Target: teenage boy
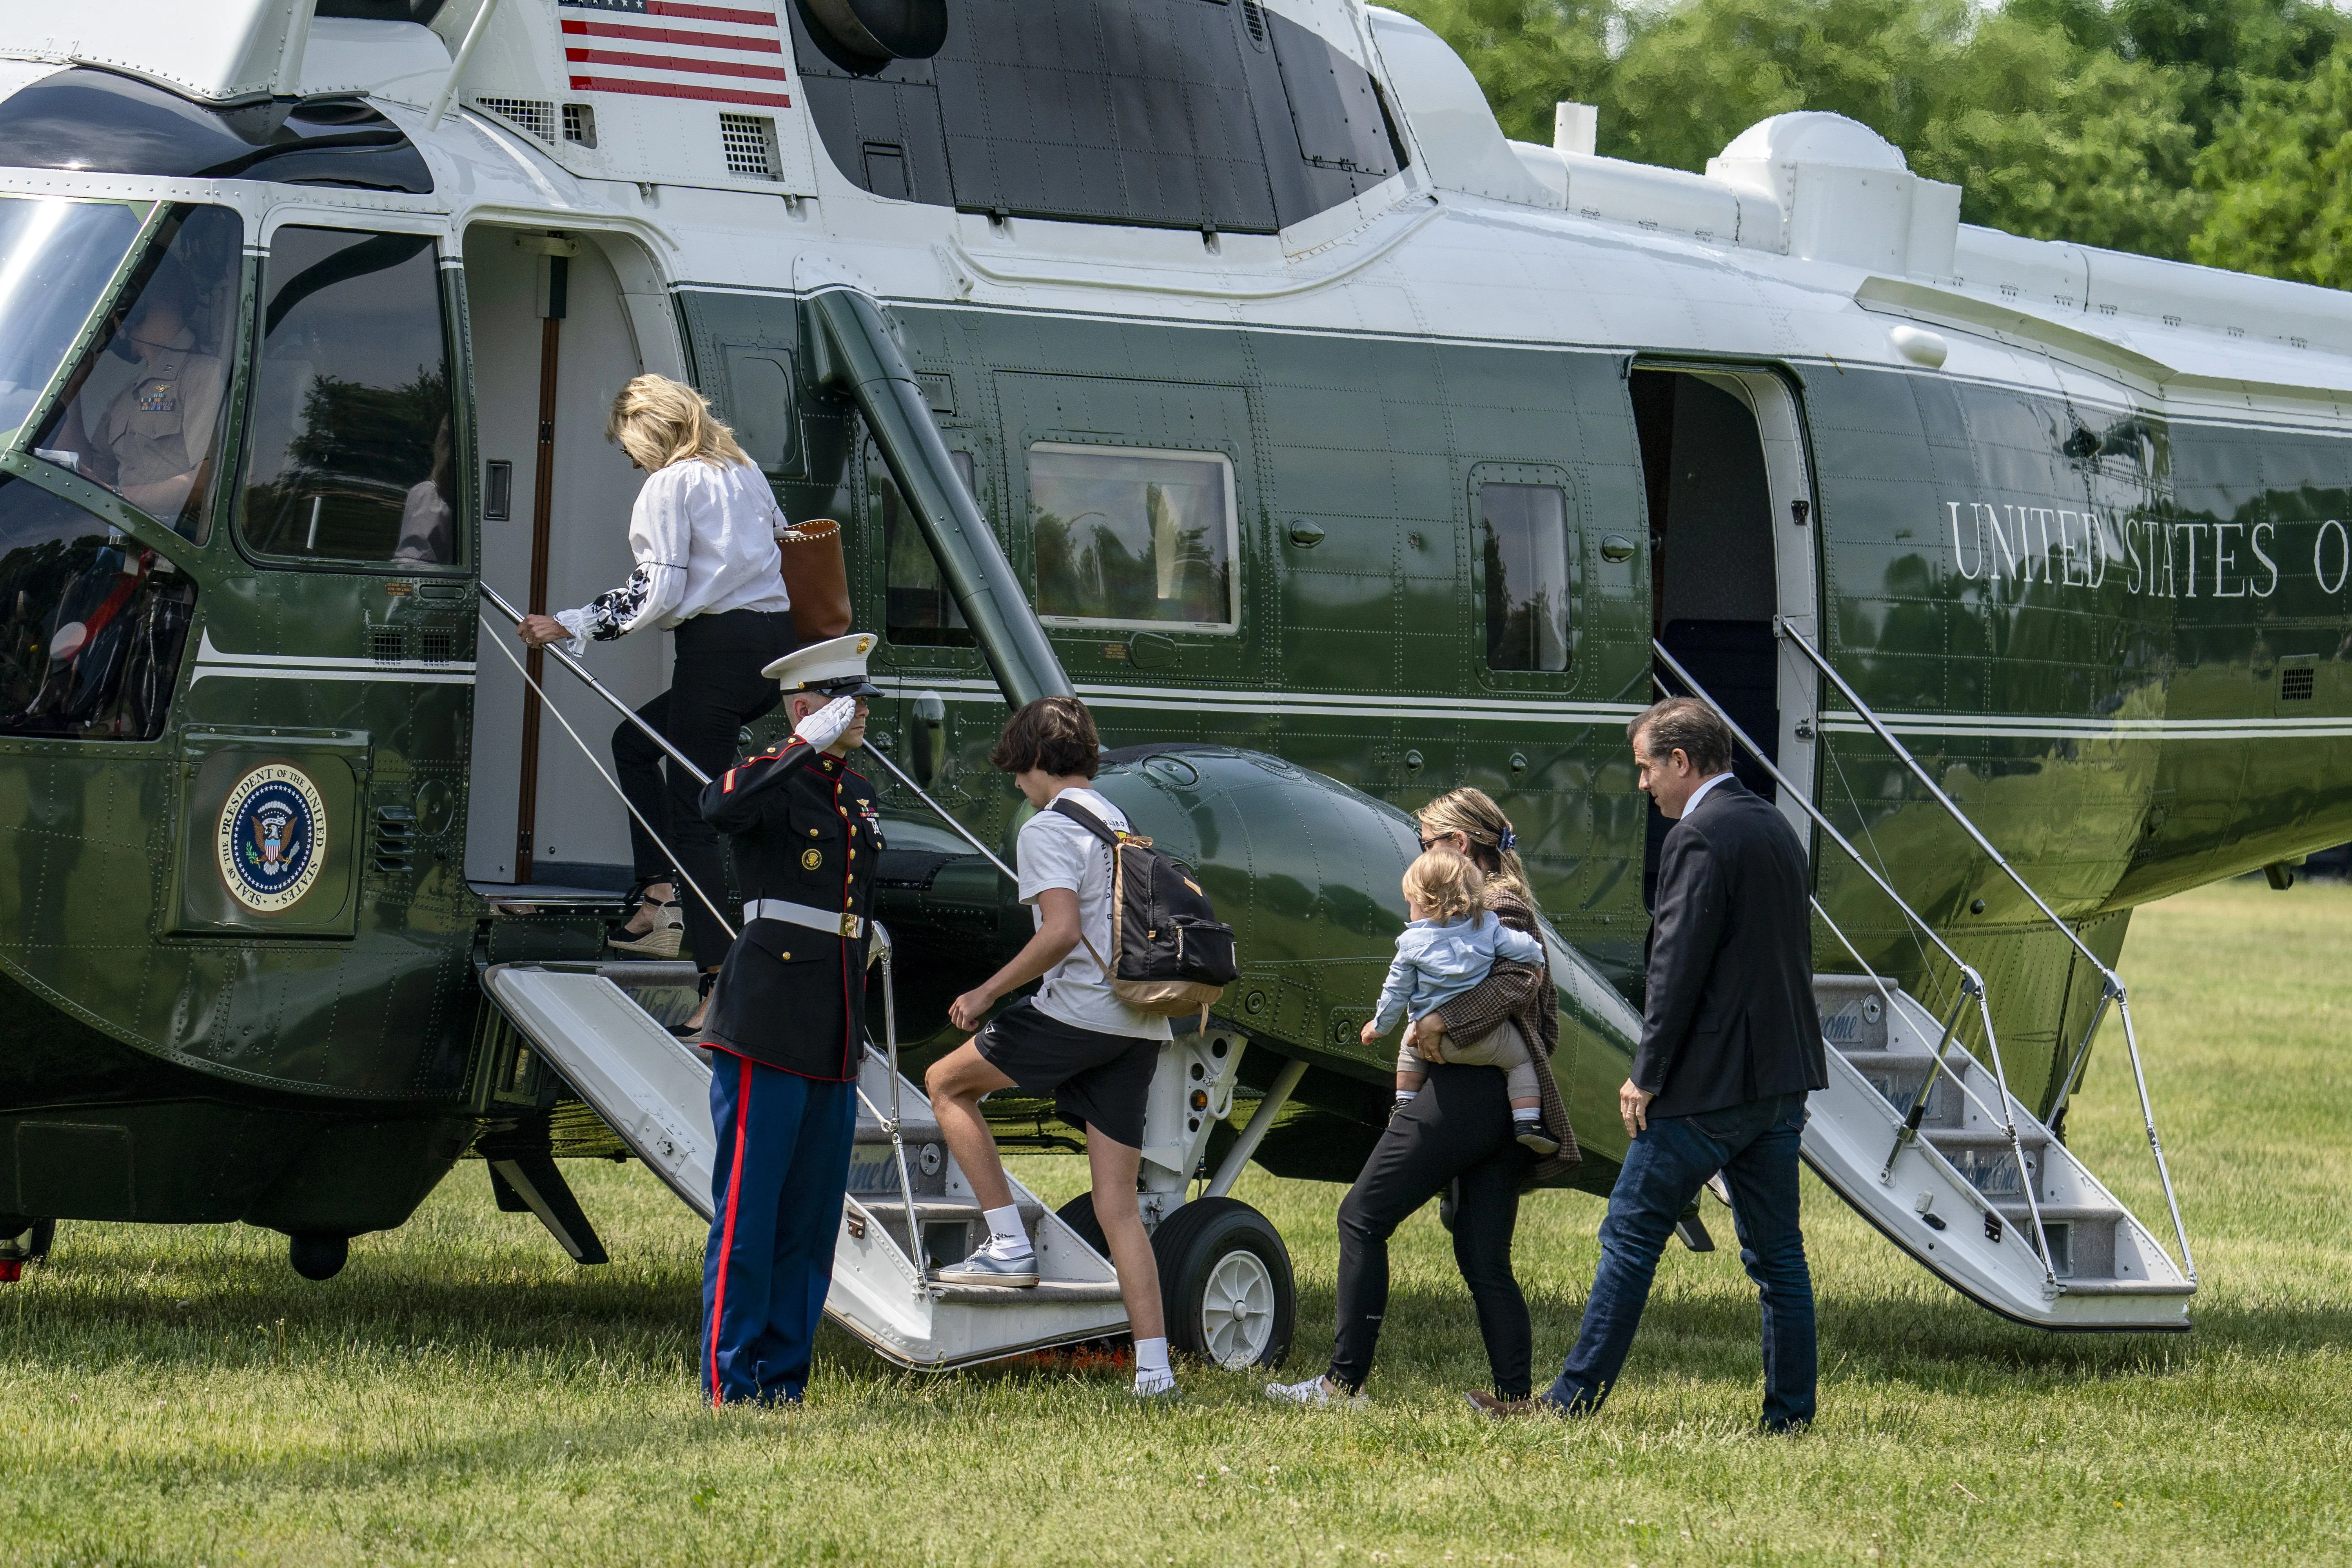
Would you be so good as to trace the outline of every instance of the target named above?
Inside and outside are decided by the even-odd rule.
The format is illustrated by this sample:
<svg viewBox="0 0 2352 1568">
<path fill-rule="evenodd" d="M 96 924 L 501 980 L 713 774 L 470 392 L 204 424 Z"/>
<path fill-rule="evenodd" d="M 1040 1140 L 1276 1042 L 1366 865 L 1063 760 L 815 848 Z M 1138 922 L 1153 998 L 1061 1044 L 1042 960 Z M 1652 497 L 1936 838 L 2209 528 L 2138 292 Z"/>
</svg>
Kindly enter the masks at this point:
<svg viewBox="0 0 2352 1568">
<path fill-rule="evenodd" d="M 1089 784 L 1098 771 L 1100 746 L 1092 715 L 1076 698 L 1055 696 L 1031 701 L 1011 718 L 989 760 L 1009 773 L 1036 813 L 1020 830 L 1015 852 L 1020 898 L 1032 906 L 1036 934 L 1003 969 L 951 1004 L 950 1021 L 977 1035 L 931 1067 L 925 1080 L 943 1137 L 984 1208 L 991 1238 L 967 1259 L 937 1274 L 941 1282 L 1024 1287 L 1037 1283 L 1035 1258 L 979 1102 L 991 1091 L 1015 1087 L 1029 1095 L 1054 1094 L 1061 1119 L 1085 1130 L 1097 1220 L 1105 1235 L 1134 1336 L 1138 1397 L 1174 1396 L 1156 1262 L 1136 1199 L 1147 1092 L 1163 1044 L 1172 1037 L 1168 1019 L 1129 1008 L 1111 990 L 1106 965 L 1113 951 L 1111 850 L 1065 810 L 1087 811 L 1115 831 L 1128 827 L 1127 817 Z M 994 1002 L 1034 979 L 1040 986 L 981 1026 Z"/>
</svg>

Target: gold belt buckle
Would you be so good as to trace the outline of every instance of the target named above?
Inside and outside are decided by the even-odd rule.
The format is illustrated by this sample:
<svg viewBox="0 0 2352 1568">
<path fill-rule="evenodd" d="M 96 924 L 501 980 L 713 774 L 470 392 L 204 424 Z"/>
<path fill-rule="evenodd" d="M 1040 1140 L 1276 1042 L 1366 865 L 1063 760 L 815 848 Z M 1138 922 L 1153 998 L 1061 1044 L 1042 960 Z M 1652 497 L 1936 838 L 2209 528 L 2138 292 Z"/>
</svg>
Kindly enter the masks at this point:
<svg viewBox="0 0 2352 1568">
<path fill-rule="evenodd" d="M 855 939 L 860 921 L 858 917 L 851 912 L 845 911 L 841 917 L 840 934 L 845 939 Z"/>
</svg>

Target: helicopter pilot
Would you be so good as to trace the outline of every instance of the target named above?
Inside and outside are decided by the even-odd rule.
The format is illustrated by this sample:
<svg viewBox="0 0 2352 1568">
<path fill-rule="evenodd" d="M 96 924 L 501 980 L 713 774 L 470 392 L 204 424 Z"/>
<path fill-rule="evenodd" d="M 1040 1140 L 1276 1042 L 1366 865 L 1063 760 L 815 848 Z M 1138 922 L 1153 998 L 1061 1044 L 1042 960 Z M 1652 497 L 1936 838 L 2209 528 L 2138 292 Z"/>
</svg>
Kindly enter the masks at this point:
<svg viewBox="0 0 2352 1568">
<path fill-rule="evenodd" d="M 815 1331 L 828 1293 L 856 1121 L 856 1081 L 863 1053 L 869 899 L 882 839 L 875 787 L 845 761 L 865 737 L 871 635 L 852 635 L 811 645 L 767 665 L 761 673 L 781 682 L 794 731 L 788 742 L 733 767 L 702 791 L 704 818 L 730 837 L 744 900 L 741 931 L 729 950 L 711 999 L 703 1040 L 715 1052 L 710 1103 L 719 1141 L 706 1266 L 702 1379 L 711 1402 L 798 1403 L 809 1375 Z"/>
<path fill-rule="evenodd" d="M 201 353 L 197 335 L 171 289 L 149 289 L 125 322 L 110 353 L 100 358 L 72 409 L 61 443 L 75 451 L 77 469 L 108 486 L 147 514 L 169 524 L 176 521 L 192 490 L 210 443 L 225 386 L 225 368 L 219 358 Z"/>
</svg>

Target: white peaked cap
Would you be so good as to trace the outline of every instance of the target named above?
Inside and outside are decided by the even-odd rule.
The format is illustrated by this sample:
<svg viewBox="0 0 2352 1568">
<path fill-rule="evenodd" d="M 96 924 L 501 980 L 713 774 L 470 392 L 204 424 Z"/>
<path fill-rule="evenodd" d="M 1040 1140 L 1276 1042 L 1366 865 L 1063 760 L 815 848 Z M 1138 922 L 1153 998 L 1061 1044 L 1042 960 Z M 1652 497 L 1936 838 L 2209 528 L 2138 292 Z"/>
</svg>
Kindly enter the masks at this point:
<svg viewBox="0 0 2352 1568">
<path fill-rule="evenodd" d="M 762 676 L 778 680 L 786 689 L 868 684 L 867 656 L 877 641 L 872 634 L 852 634 L 805 646 L 763 668 Z"/>
</svg>

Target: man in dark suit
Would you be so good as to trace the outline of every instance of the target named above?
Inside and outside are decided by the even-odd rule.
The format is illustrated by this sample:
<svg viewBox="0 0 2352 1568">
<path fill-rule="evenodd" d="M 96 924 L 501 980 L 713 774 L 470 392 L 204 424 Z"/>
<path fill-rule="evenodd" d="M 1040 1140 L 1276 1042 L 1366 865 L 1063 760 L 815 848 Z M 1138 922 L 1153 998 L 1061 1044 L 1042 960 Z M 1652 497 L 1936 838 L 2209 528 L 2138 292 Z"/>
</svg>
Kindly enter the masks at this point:
<svg viewBox="0 0 2352 1568">
<path fill-rule="evenodd" d="M 1632 1142 L 1601 1230 L 1602 1256 L 1578 1340 L 1555 1384 L 1526 1406 L 1574 1415 L 1596 1411 L 1620 1375 L 1669 1234 L 1703 1184 L 1719 1170 L 1728 1184 L 1743 1264 L 1761 1293 L 1766 1431 L 1801 1429 L 1814 1415 L 1817 1365 L 1814 1304 L 1800 1226 L 1798 1168 L 1808 1091 L 1827 1085 L 1824 1045 L 1811 985 L 1807 852 L 1777 810 L 1730 775 L 1732 733 L 1715 710 L 1687 697 L 1655 703 L 1628 727 L 1641 784 L 1674 825 L 1663 844 L 1648 954 L 1645 1020 L 1631 1078 L 1621 1087 L 1621 1115 Z M 1507 1408 L 1475 1397 L 1472 1403 L 1503 1415 Z"/>
</svg>

